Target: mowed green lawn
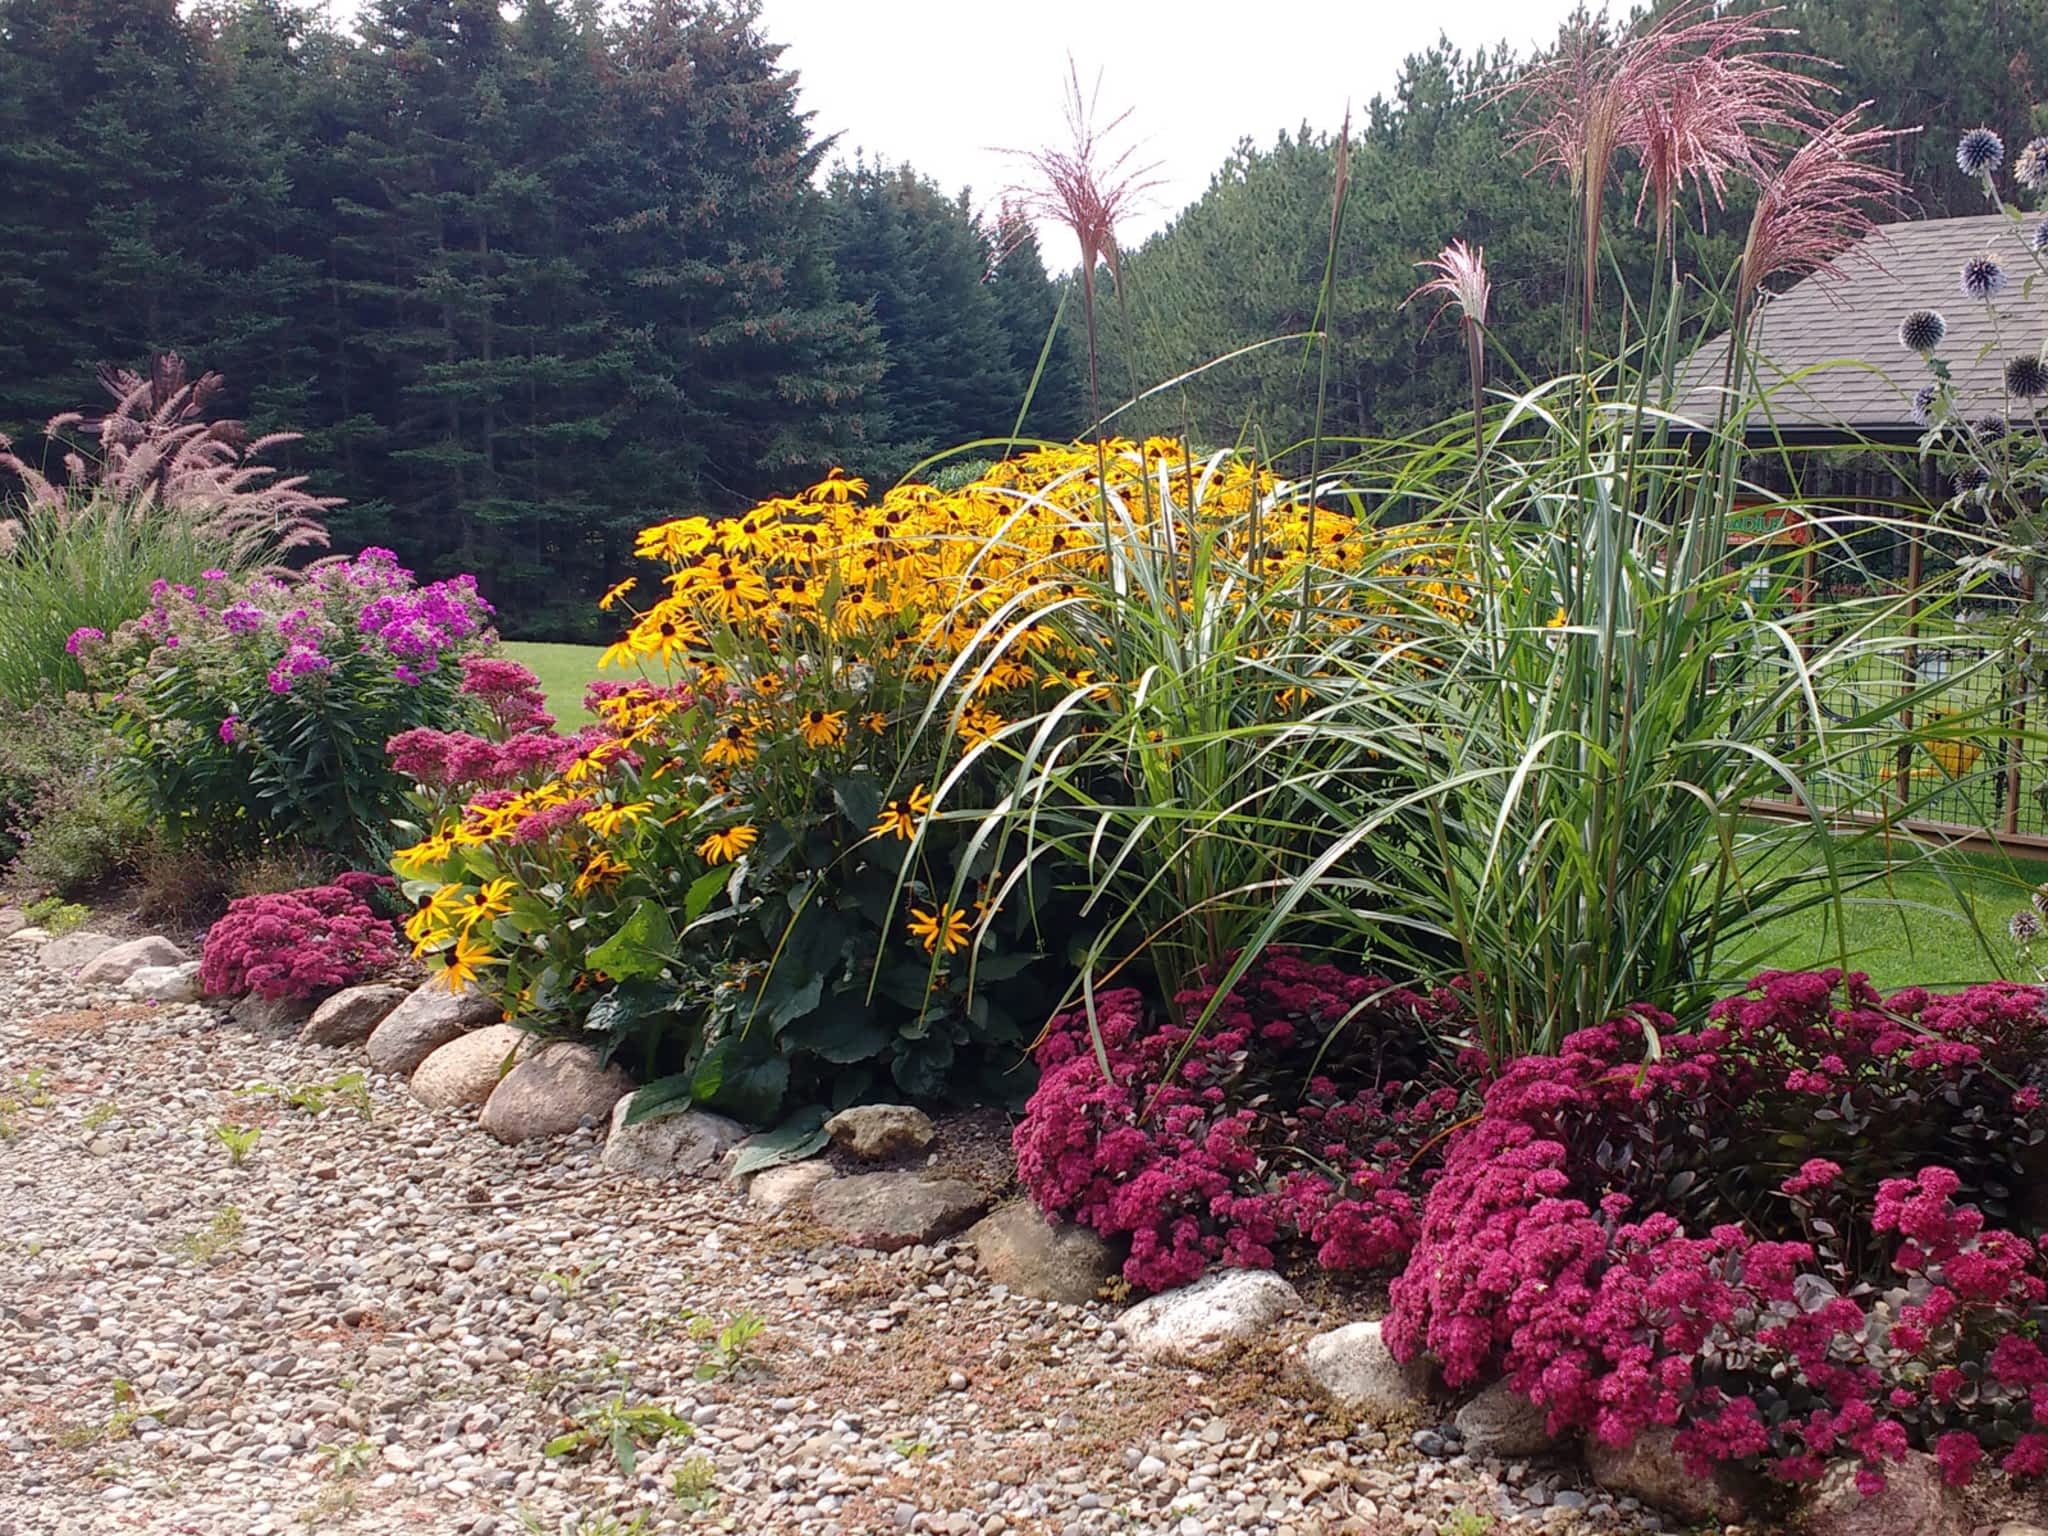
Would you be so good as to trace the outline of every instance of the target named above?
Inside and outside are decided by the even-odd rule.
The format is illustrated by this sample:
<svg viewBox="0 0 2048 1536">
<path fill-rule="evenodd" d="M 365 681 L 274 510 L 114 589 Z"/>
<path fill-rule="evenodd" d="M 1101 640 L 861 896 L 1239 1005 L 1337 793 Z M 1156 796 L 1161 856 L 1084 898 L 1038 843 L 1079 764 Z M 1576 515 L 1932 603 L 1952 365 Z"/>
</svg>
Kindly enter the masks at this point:
<svg viewBox="0 0 2048 1536">
<path fill-rule="evenodd" d="M 2048 862 L 2004 860 L 1993 855 L 1951 854 L 1943 861 L 1947 876 L 1923 865 L 1883 886 L 1870 886 L 1848 900 L 1847 927 L 1851 968 L 1866 970 L 1881 992 L 1915 984 L 1948 987 L 1996 977 L 2033 980 L 2032 968 L 2018 960 L 2005 928 L 2014 912 L 2027 904 L 2034 887 L 2048 879 Z M 580 704 L 585 686 L 597 676 L 601 647 L 560 643 L 506 642 L 503 651 L 538 674 L 552 711 L 569 730 L 591 720 Z M 1756 963 L 1786 970 L 1838 964 L 1838 941 L 1832 912 L 1816 909 L 1776 923 L 1765 934 L 1763 947 L 1782 946 Z M 2035 948 L 2048 961 L 2048 938 Z M 1979 929 L 1989 944 L 1988 956 L 1975 933 Z"/>
<path fill-rule="evenodd" d="M 1865 970 L 1881 992 L 1911 985 L 1950 987 L 1991 979 L 2035 980 L 2032 966 L 2019 958 L 2006 929 L 2013 914 L 2029 903 L 2034 888 L 2048 878 L 2048 864 L 1984 854 L 1946 854 L 1939 869 L 1922 864 L 1884 884 L 1867 886 L 1847 899 L 1846 930 L 1851 969 Z M 1817 908 L 1777 922 L 1767 932 L 1764 943 L 1783 947 L 1762 962 L 1779 970 L 1838 965 L 1840 940 L 1832 911 Z M 2048 961 L 2048 939 L 2034 944 L 2035 957 Z"/>
<path fill-rule="evenodd" d="M 531 669 L 540 679 L 550 709 L 565 729 L 572 729 L 593 719 L 581 706 L 585 686 L 597 677 L 601 646 L 537 642 L 503 642 L 503 654 Z"/>
</svg>

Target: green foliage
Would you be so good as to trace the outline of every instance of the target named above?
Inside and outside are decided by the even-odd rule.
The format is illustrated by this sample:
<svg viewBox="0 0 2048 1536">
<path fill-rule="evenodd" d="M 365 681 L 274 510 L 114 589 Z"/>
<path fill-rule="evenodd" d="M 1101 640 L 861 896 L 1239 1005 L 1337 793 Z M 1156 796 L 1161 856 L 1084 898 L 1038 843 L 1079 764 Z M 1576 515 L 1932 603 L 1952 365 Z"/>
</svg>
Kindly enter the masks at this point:
<svg viewBox="0 0 2048 1536">
<path fill-rule="evenodd" d="M 261 1137 L 261 1128 L 256 1126 L 243 1126 L 223 1123 L 214 1125 L 211 1134 L 227 1150 L 232 1166 L 241 1167 L 245 1162 Z"/>
<path fill-rule="evenodd" d="M 106 729 L 79 710 L 43 703 L 17 712 L 0 705 L 0 859 L 12 859 L 14 874 L 31 886 L 67 894 L 87 888 L 133 863 L 147 836 L 142 813 L 109 772 L 112 743 Z"/>
<path fill-rule="evenodd" d="M 765 1322 L 753 1312 L 742 1312 L 734 1317 L 715 1333 L 693 1373 L 695 1380 L 708 1381 L 735 1374 L 745 1367 L 754 1342 L 765 1330 Z"/>
<path fill-rule="evenodd" d="M 196 532 L 187 520 L 171 515 L 142 515 L 116 497 L 99 495 L 54 508 L 8 501 L 0 505 L 0 524 L 15 524 L 11 537 L 0 531 L 0 708 L 28 710 L 85 685 L 79 660 L 67 651 L 67 639 L 82 627 L 109 633 L 147 608 L 152 584 L 162 578 L 196 584 L 203 570 L 239 565 L 230 541 Z M 9 494 L 16 487 L 0 479 Z"/>
<path fill-rule="evenodd" d="M 283 845 L 359 859 L 379 849 L 406 788 L 386 754 L 385 742 L 407 729 L 463 725 L 480 718 L 480 707 L 461 691 L 461 659 L 488 643 L 487 616 L 470 585 L 451 581 L 416 589 L 385 551 L 367 551 L 353 561 L 322 563 L 303 582 L 268 575 L 242 583 L 216 578 L 183 590 L 160 583 L 146 611 L 108 637 L 82 648 L 105 722 L 118 740 L 115 779 L 144 809 L 169 847 L 252 854 Z"/>
<path fill-rule="evenodd" d="M 578 1456 L 600 1449 L 608 1450 L 623 1476 L 632 1478 L 640 1450 L 674 1438 L 687 1438 L 694 1433 L 691 1425 L 658 1402 L 628 1402 L 623 1387 L 614 1396 L 584 1408 L 574 1415 L 573 1427 L 546 1443 L 542 1451 L 550 1458 Z"/>
<path fill-rule="evenodd" d="M 181 1253 L 194 1263 L 209 1264 L 235 1247 L 240 1241 L 244 1225 L 242 1215 L 237 1207 L 229 1205 L 218 1211 L 205 1229 L 179 1237 L 176 1244 Z"/>
<path fill-rule="evenodd" d="M 56 938 L 80 929 L 90 917 L 90 909 L 81 904 L 66 902 L 56 895 L 29 902 L 21 910 L 32 925 L 41 927 Z"/>
</svg>

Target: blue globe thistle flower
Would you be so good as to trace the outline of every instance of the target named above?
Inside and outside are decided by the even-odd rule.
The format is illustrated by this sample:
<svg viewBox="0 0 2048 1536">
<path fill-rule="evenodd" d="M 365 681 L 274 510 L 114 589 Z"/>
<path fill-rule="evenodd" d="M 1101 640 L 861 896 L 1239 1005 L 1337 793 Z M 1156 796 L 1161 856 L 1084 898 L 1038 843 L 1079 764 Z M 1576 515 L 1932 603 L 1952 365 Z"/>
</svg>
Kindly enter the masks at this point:
<svg viewBox="0 0 2048 1536">
<path fill-rule="evenodd" d="M 1971 425 L 1971 430 L 1980 441 L 1988 444 L 2000 441 L 2007 435 L 2008 424 L 2004 416 L 1996 414 L 1987 414 L 1976 419 Z"/>
<path fill-rule="evenodd" d="M 1923 354 L 1930 353 L 1940 346 L 1946 335 L 1946 321 L 1939 312 L 1929 309 L 1917 309 L 1907 314 L 1900 323 L 1898 334 L 1901 345 L 1910 351 Z"/>
<path fill-rule="evenodd" d="M 2014 178 L 2023 187 L 2030 191 L 2038 191 L 2048 184 L 2048 135 L 2031 139 L 2016 156 L 2014 163 Z"/>
<path fill-rule="evenodd" d="M 2045 219 L 2035 227 L 2032 240 L 2035 251 L 2048 251 L 2048 219 Z"/>
<path fill-rule="evenodd" d="M 2005 287 L 2006 276 L 1998 262 L 1988 255 L 1974 257 L 1964 263 L 1960 276 L 1960 289 L 1965 296 L 1982 301 L 1988 301 Z"/>
<path fill-rule="evenodd" d="M 1956 165 L 1966 176 L 1977 177 L 1989 174 L 1999 169 L 2004 160 L 2004 146 L 2000 136 L 1988 128 L 1980 127 L 1967 131 L 1958 142 L 1956 152 Z"/>
<path fill-rule="evenodd" d="M 1939 386 L 1933 383 L 1929 383 L 1922 386 L 1915 394 L 1911 408 L 1912 420 L 1918 425 L 1924 427 L 1930 425 L 1934 406 L 1939 394 Z"/>
<path fill-rule="evenodd" d="M 2018 399 L 2031 400 L 2048 394 L 2048 366 L 2038 354 L 2021 354 L 2008 359 L 2004 368 L 2004 379 L 2007 393 Z"/>
<path fill-rule="evenodd" d="M 1981 465 L 1970 464 L 1955 472 L 1951 482 L 1954 495 L 1959 498 L 1971 496 L 1982 491 L 1990 482 L 1990 472 Z"/>
</svg>

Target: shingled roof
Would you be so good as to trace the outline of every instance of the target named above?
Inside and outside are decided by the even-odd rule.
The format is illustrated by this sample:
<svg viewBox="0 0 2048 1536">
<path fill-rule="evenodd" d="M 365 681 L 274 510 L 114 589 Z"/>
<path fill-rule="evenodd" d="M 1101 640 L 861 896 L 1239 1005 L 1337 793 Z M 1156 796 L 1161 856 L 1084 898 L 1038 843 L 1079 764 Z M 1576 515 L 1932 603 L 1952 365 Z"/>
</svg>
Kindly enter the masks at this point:
<svg viewBox="0 0 2048 1536">
<path fill-rule="evenodd" d="M 1895 223 L 1875 229 L 1840 259 L 1837 279 L 1810 277 L 1770 299 L 1760 310 L 1755 351 L 1758 385 L 1770 393 L 1768 405 L 1753 407 L 1745 427 L 1751 435 L 1776 432 L 1792 438 L 1911 437 L 1922 431 L 1911 414 L 1914 395 L 1933 378 L 1924 359 L 1901 346 L 1896 332 L 1902 316 L 1916 308 L 1936 308 L 1947 320 L 1947 338 L 1937 354 L 1951 367 L 1961 410 L 1970 417 L 2005 410 L 2003 366 L 2007 353 L 2036 348 L 2048 334 L 2048 280 L 2025 282 L 2038 268 L 2029 244 L 2035 230 L 2002 214 Z M 1726 410 L 1719 390 L 1729 341 L 1725 335 L 1707 343 L 1690 359 L 1681 383 L 1680 412 L 1693 421 L 1713 424 Z M 1989 304 L 1963 295 L 1958 281 L 1965 260 L 1988 253 L 2009 276 L 2005 289 Z"/>
</svg>

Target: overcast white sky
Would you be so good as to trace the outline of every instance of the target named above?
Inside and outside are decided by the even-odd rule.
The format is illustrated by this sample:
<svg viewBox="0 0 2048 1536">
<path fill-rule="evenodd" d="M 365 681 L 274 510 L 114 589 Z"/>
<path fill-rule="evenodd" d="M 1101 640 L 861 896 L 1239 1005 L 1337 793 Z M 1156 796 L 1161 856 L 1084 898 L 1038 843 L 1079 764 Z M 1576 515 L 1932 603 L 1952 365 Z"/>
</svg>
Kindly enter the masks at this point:
<svg viewBox="0 0 2048 1536">
<path fill-rule="evenodd" d="M 1348 103 L 1357 108 L 1394 84 L 1402 60 L 1444 34 L 1468 53 L 1504 40 L 1521 51 L 1550 41 L 1574 0 L 1010 0 L 763 0 L 763 30 L 788 47 L 783 62 L 801 72 L 801 93 L 818 133 L 840 135 L 839 151 L 909 161 L 953 192 L 971 185 L 977 207 L 990 208 L 1023 174 L 1020 162 L 1002 150 L 1038 148 L 1064 139 L 1063 93 L 1070 54 L 1086 90 L 1099 86 L 1104 119 L 1129 107 L 1128 137 L 1139 145 L 1134 163 L 1156 163 L 1159 186 L 1122 238 L 1133 245 L 1202 193 L 1212 173 L 1243 136 L 1263 144 L 1305 122 L 1334 131 Z M 353 19 L 362 0 L 312 0 L 343 24 Z M 1063 266 L 1074 254 L 1049 243 L 1048 261 Z"/>
<path fill-rule="evenodd" d="M 1003 149 L 1035 147 L 1064 139 L 1063 91 L 1070 52 L 1086 90 L 1098 79 L 1105 118 L 1127 107 L 1140 162 L 1157 162 L 1160 185 L 1123 239 L 1133 244 L 1197 196 L 1240 137 L 1263 143 L 1305 121 L 1333 130 L 1346 110 L 1393 86 L 1402 60 L 1443 33 L 1467 52 L 1505 40 L 1521 50 L 1552 39 L 1572 0 L 1156 0 L 1033 0 L 1001 5 L 962 0 L 763 0 L 763 30 L 789 48 L 783 62 L 801 72 L 801 95 L 819 132 L 841 134 L 839 149 L 910 161 L 948 189 L 971 185 L 977 206 L 989 207 L 1023 170 Z M 1049 245 L 1048 260 L 1062 266 L 1074 253 Z"/>
</svg>

